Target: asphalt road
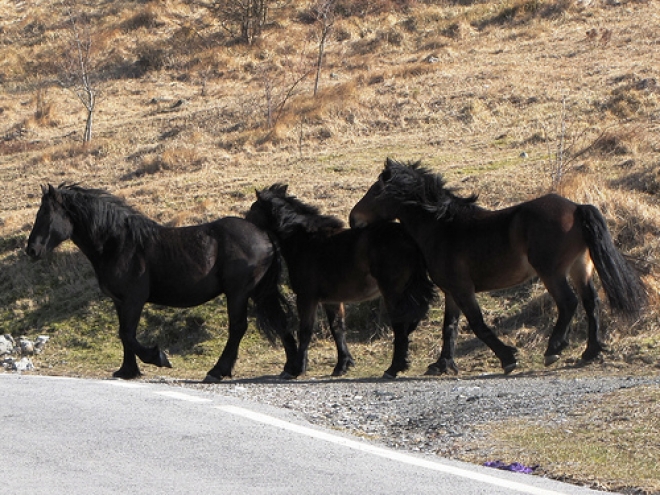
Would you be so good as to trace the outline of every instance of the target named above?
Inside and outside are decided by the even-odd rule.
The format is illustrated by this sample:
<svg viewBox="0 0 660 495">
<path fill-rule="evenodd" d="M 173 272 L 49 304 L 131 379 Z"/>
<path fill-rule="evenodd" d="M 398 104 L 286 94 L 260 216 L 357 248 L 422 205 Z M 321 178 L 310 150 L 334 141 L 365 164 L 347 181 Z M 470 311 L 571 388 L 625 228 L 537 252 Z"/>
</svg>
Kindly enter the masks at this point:
<svg viewBox="0 0 660 495">
<path fill-rule="evenodd" d="M 440 459 L 436 456 L 414 455 L 384 448 L 361 439 L 314 427 L 288 411 L 228 397 L 160 384 L 111 380 L 89 380 L 0 373 L 0 435 L 3 461 L 0 473 L 0 492 L 50 495 L 141 494 L 151 493 L 190 494 L 394 494 L 511 495 L 519 492 L 538 495 L 593 494 L 598 492 L 534 476 L 514 473 Z"/>
</svg>

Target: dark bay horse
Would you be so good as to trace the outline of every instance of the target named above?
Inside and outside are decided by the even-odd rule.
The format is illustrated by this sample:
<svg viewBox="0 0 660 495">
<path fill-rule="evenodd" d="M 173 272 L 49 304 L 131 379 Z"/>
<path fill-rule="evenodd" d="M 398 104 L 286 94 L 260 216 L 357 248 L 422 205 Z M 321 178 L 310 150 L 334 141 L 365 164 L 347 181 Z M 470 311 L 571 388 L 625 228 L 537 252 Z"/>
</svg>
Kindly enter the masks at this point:
<svg viewBox="0 0 660 495">
<path fill-rule="evenodd" d="M 409 336 L 427 312 L 429 305 L 435 294 L 434 286 L 427 274 L 422 254 L 414 242 L 400 225 L 385 222 L 362 229 L 345 229 L 342 221 L 332 216 L 321 215 L 316 207 L 305 204 L 287 193 L 287 185 L 277 184 L 256 193 L 257 197 L 246 218 L 273 235 L 280 246 L 288 268 L 291 288 L 295 294 L 300 323 L 298 356 L 293 365 L 284 370 L 291 378 L 306 372 L 307 353 L 311 338 L 318 304 L 367 301 L 382 295 L 392 324 L 394 335 L 394 352 L 391 366 L 385 371 L 384 377 L 392 378 L 408 368 Z M 337 375 L 346 370 L 335 369 Z M 342 334 L 339 339 L 345 341 Z"/>
<path fill-rule="evenodd" d="M 428 375 L 459 371 L 454 361 L 454 349 L 460 313 L 464 312 L 475 335 L 489 346 L 500 360 L 506 374 L 517 367 L 516 348 L 503 344 L 484 321 L 474 293 L 512 287 L 537 275 L 557 304 L 558 315 L 545 355 L 546 366 L 556 362 L 568 343 L 569 324 L 577 308 L 578 300 L 567 279 L 571 279 L 583 304 L 588 322 L 588 343 L 581 359 L 586 362 L 597 358 L 604 348 L 600 340 L 597 310 L 597 294 L 593 280 L 594 265 L 612 309 L 627 315 L 637 315 L 646 303 L 647 293 L 640 279 L 614 246 L 603 216 L 594 206 L 577 204 L 557 195 L 551 194 L 501 210 L 489 211 L 476 205 L 476 196 L 459 197 L 447 188 L 442 177 L 421 167 L 419 163 L 403 164 L 388 158 L 383 172 L 350 213 L 350 226 L 361 227 L 377 221 L 399 219 L 424 253 L 430 276 L 445 294 L 445 315 L 443 325 L 443 346 L 438 361 L 430 365 Z"/>
<path fill-rule="evenodd" d="M 230 376 L 237 357 L 239 344 L 247 328 L 249 298 L 253 299 L 259 327 L 272 342 L 277 334 L 281 337 L 289 360 L 296 356 L 297 348 L 293 334 L 287 330 L 287 306 L 279 290 L 280 260 L 267 234 L 243 219 L 228 217 L 197 226 L 174 228 L 162 226 L 144 216 L 119 198 L 100 190 L 86 189 L 76 185 L 62 185 L 57 188 L 50 185 L 42 188 L 43 196 L 27 246 L 27 254 L 36 259 L 51 251 L 66 239 L 71 239 L 92 264 L 102 292 L 113 299 L 119 321 L 119 335 L 124 349 L 123 364 L 112 376 L 128 379 L 140 376 L 136 354 L 143 362 L 171 368 L 167 355 L 157 347 L 148 348 L 137 342 L 136 331 L 142 310 L 146 302 L 165 306 L 188 307 L 199 305 L 225 293 L 229 320 L 229 336 L 224 350 L 216 365 L 209 371 L 206 380 L 213 381 Z"/>
</svg>

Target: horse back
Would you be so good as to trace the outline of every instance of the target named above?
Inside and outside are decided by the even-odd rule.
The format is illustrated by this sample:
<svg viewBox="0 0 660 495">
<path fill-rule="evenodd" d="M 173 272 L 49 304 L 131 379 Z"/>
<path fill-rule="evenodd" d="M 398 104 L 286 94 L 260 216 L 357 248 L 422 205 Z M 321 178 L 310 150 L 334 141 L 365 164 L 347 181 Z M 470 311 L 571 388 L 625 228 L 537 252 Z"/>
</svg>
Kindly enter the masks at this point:
<svg viewBox="0 0 660 495">
<path fill-rule="evenodd" d="M 175 228 L 163 228 L 157 242 L 152 243 L 145 251 L 145 261 L 148 267 L 150 284 L 150 301 L 168 305 L 189 306 L 200 304 L 209 300 L 222 293 L 252 290 L 271 264 L 274 250 L 269 238 L 265 233 L 249 222 L 236 217 L 226 217 L 210 223 L 194 226 Z"/>
</svg>

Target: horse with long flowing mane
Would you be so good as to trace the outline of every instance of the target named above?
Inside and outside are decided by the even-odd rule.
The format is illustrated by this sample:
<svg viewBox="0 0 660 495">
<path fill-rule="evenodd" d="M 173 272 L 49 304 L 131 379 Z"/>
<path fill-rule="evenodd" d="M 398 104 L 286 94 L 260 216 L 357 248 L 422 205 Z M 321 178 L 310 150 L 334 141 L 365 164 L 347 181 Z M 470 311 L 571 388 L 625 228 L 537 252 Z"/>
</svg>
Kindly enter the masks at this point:
<svg viewBox="0 0 660 495">
<path fill-rule="evenodd" d="M 588 362 L 598 357 L 604 349 L 600 336 L 597 308 L 597 294 L 593 279 L 594 266 L 612 309 L 627 315 L 638 315 L 646 303 L 647 293 L 639 277 L 615 247 L 602 214 L 592 205 L 577 204 L 558 195 L 550 194 L 500 210 L 490 211 L 476 205 L 477 196 L 459 197 L 447 187 L 441 175 L 432 173 L 418 163 L 404 164 L 388 158 L 382 173 L 350 213 L 351 227 L 362 227 L 373 222 L 398 219 L 415 240 L 424 254 L 431 278 L 445 294 L 445 313 L 443 325 L 443 344 L 439 360 L 429 366 L 428 374 L 440 374 L 458 369 L 454 361 L 454 350 L 460 313 L 464 313 L 475 335 L 489 346 L 500 360 L 505 374 L 517 367 L 516 349 L 503 343 L 485 323 L 474 293 L 511 287 L 538 275 L 557 305 L 558 317 L 545 352 L 545 365 L 555 363 L 568 344 L 569 325 L 579 302 L 567 279 L 573 282 L 586 313 L 588 324 L 588 341 L 581 360 Z"/>
<path fill-rule="evenodd" d="M 246 218 L 272 234 L 280 246 L 288 268 L 291 288 L 296 295 L 296 302 L 300 321 L 298 357 L 290 368 L 286 368 L 283 376 L 294 377 L 306 372 L 307 354 L 319 302 L 331 307 L 346 302 L 359 302 L 377 298 L 382 295 L 394 333 L 394 350 L 391 366 L 384 372 L 384 377 L 393 378 L 408 368 L 409 337 L 426 314 L 430 303 L 435 295 L 433 283 L 428 277 L 421 252 L 400 225 L 386 222 L 363 229 L 346 229 L 339 218 L 320 214 L 318 209 L 288 194 L 286 185 L 276 184 L 258 192 Z M 344 374 L 347 349 L 342 354 L 339 342 L 344 340 L 343 322 L 332 332 L 339 332 L 338 348 L 340 358 L 334 374 Z"/>
<path fill-rule="evenodd" d="M 87 189 L 76 185 L 42 186 L 43 197 L 27 244 L 27 254 L 36 260 L 70 238 L 92 264 L 101 290 L 113 300 L 119 320 L 119 335 L 124 349 L 122 366 L 112 375 L 129 380 L 141 375 L 136 356 L 144 362 L 163 367 L 171 367 L 168 357 L 158 346 L 147 348 L 136 339 L 136 331 L 143 307 L 147 302 L 165 306 L 188 307 L 200 305 L 224 293 L 226 297 L 229 320 L 229 335 L 225 348 L 216 364 L 208 373 L 205 381 L 215 381 L 230 376 L 237 357 L 239 344 L 248 327 L 248 300 L 254 300 L 258 326 L 272 342 L 280 335 L 288 359 L 293 359 L 297 353 L 297 343 L 287 324 L 288 305 L 279 290 L 281 262 L 268 235 L 243 219 L 228 216 L 202 225 L 175 228 L 163 226 L 144 216 L 120 198 L 98 189 Z"/>
</svg>

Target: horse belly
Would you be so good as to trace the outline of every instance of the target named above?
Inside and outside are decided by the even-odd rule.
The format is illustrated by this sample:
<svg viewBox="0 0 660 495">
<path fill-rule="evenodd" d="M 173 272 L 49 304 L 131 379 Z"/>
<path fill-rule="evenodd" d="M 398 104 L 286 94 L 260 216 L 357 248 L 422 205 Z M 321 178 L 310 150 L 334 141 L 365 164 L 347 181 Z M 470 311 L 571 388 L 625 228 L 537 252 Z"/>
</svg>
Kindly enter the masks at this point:
<svg viewBox="0 0 660 495">
<path fill-rule="evenodd" d="M 221 294 L 223 290 L 216 277 L 207 277 L 196 280 L 180 280 L 169 283 L 158 283 L 152 284 L 150 293 L 149 302 L 160 305 L 176 307 L 191 307 L 200 305 L 207 302 Z"/>
<path fill-rule="evenodd" d="M 372 276 L 368 275 L 364 279 L 336 280 L 331 284 L 323 283 L 320 292 L 320 298 L 322 302 L 332 302 L 336 303 L 345 302 L 354 302 L 354 303 L 367 301 L 375 299 L 380 296 L 380 291 L 377 282 Z"/>
<path fill-rule="evenodd" d="M 477 277 L 473 277 L 475 286 L 475 292 L 481 292 L 502 289 L 512 287 L 520 284 L 536 276 L 537 272 L 529 262 L 525 255 L 521 258 L 507 263 L 501 263 L 493 266 L 493 270 L 481 271 Z"/>
</svg>

